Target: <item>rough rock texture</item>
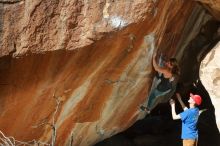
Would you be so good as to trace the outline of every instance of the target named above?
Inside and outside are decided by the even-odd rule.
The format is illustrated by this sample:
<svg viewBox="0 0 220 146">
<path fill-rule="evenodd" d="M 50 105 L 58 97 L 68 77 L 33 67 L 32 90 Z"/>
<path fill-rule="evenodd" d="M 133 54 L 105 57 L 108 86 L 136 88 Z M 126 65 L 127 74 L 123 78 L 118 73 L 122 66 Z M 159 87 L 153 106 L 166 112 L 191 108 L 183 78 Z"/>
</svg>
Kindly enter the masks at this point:
<svg viewBox="0 0 220 146">
<path fill-rule="evenodd" d="M 0 103 L 0 129 L 7 135 L 13 136 L 17 139 L 26 141 L 36 139 L 46 142 L 50 141 L 52 133 L 51 127 L 44 124 L 53 122 L 53 114 L 56 109 L 56 97 L 61 103 L 55 116 L 57 132 L 57 145 L 68 145 L 73 141 L 73 145 L 82 146 L 92 145 L 97 142 L 113 135 L 128 128 L 143 115 L 139 112 L 139 107 L 146 99 L 152 80 L 153 73 L 151 64 L 152 54 L 157 48 L 168 56 L 177 55 L 180 59 L 184 50 L 176 45 L 180 42 L 187 42 L 191 40 L 183 38 L 188 34 L 182 33 L 184 29 L 192 29 L 184 25 L 194 26 L 195 33 L 211 17 L 198 5 L 192 1 L 159 1 L 153 0 L 147 1 L 143 0 L 127 1 L 101 0 L 97 1 L 93 0 L 65 0 L 61 1 L 55 0 L 36 0 L 30 1 L 14 0 L 0 0 L 0 42 L 1 46 L 0 53 Z M 196 20 L 200 20 L 197 25 L 187 23 L 192 16 Z M 193 32 L 189 38 L 193 38 Z"/>
<path fill-rule="evenodd" d="M 139 23 L 144 20 L 152 21 L 152 18 L 157 18 L 162 15 L 168 16 L 169 15 L 160 13 L 175 3 L 167 3 L 165 8 L 158 13 L 157 12 L 159 3 L 155 1 L 151 1 L 147 2 L 142 0 L 134 1 L 123 1 L 119 2 L 100 0 L 99 1 L 95 0 L 86 1 L 78 0 L 66 0 L 62 1 L 54 0 L 45 1 L 41 0 L 25 1 L 21 1 L 15 0 L 13 4 L 6 4 L 2 1 L 4 9 L 3 8 L 1 18 L 2 16 L 3 23 L 1 28 L 3 32 L 1 36 L 2 46 L 0 55 L 7 55 L 11 53 L 15 56 L 30 52 L 39 53 L 45 51 L 58 50 L 62 49 L 71 50 L 84 47 L 94 43 L 95 40 L 99 39 L 107 33 L 114 30 L 118 30 L 132 23 Z M 172 11 L 175 15 L 182 5 L 182 2 L 177 2 L 177 7 Z M 157 27 L 155 25 L 154 28 L 149 28 L 145 30 L 151 32 Z M 168 14 L 172 16 L 172 13 Z M 158 26 L 162 24 L 158 24 Z"/>
<path fill-rule="evenodd" d="M 220 42 L 218 42 L 218 43 L 205 58 L 202 62 L 200 68 L 200 76 L 203 83 L 205 87 L 209 93 L 213 102 L 215 109 L 216 120 L 219 130 L 220 128 L 220 97 L 220 63 L 219 65 L 220 59 Z"/>
</svg>

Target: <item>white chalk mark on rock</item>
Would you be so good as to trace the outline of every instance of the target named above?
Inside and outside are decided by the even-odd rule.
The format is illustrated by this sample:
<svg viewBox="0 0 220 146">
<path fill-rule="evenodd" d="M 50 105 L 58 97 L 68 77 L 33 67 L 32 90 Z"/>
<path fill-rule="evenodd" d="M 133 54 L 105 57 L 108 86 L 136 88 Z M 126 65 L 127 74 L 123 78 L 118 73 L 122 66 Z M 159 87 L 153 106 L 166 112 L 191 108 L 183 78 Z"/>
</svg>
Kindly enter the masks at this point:
<svg viewBox="0 0 220 146">
<path fill-rule="evenodd" d="M 112 16 L 110 19 L 110 23 L 112 27 L 117 28 L 122 28 L 126 26 L 127 26 L 128 23 L 122 18 L 119 16 Z"/>
</svg>

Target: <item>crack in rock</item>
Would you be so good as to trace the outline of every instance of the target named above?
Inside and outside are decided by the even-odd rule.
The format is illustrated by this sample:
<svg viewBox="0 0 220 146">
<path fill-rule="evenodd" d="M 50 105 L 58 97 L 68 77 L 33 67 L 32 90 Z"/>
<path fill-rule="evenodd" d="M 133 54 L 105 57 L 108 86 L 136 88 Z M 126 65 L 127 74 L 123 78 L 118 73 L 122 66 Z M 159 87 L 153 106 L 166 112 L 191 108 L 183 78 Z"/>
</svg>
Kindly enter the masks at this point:
<svg viewBox="0 0 220 146">
<path fill-rule="evenodd" d="M 0 3 L 5 4 L 13 4 L 18 3 L 23 1 L 25 0 L 0 0 Z"/>
</svg>

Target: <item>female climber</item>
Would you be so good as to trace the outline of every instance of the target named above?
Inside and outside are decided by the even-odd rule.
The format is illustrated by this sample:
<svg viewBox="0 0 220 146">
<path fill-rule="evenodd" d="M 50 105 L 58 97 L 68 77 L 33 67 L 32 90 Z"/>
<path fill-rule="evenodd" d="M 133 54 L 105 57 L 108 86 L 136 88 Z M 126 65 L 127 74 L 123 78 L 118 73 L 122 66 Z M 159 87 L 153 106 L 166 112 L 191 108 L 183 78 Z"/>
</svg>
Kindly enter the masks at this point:
<svg viewBox="0 0 220 146">
<path fill-rule="evenodd" d="M 176 59 L 174 58 L 170 58 L 167 62 L 166 60 L 162 66 L 160 66 L 156 61 L 156 52 L 153 56 L 153 66 L 156 71 L 157 71 L 156 78 L 158 79 L 158 83 L 155 88 L 151 89 L 151 91 L 147 101 L 147 105 L 145 106 L 143 105 L 139 108 L 144 111 L 145 111 L 149 114 L 152 109 L 157 105 L 160 103 L 169 101 L 168 100 L 166 96 L 171 97 L 169 93 L 174 93 L 176 87 L 177 79 L 180 73 L 178 64 Z"/>
</svg>

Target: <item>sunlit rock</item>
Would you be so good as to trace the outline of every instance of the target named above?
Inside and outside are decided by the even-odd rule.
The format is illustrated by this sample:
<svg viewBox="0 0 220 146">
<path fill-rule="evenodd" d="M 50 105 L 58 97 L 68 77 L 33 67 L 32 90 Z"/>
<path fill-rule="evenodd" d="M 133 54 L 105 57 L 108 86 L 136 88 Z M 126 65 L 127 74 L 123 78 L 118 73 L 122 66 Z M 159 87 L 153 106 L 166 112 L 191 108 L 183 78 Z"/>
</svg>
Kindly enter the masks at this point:
<svg viewBox="0 0 220 146">
<path fill-rule="evenodd" d="M 177 1 L 137 0 L 133 1 L 79 0 L 33 0 L 29 1 L 19 0 L 0 0 L 0 83 L 0 129 L 8 136 L 12 136 L 19 140 L 26 141 L 34 139 L 49 143 L 53 136 L 52 126 L 56 126 L 56 145 L 63 145 L 71 144 L 78 146 L 88 146 L 125 130 L 142 117 L 139 107 L 146 99 L 150 89 L 154 72 L 152 68 L 152 55 L 154 51 L 162 52 L 169 57 L 177 55 L 179 60 L 183 54 L 182 48 L 176 46 L 180 41 L 188 43 L 194 36 L 187 37 L 186 33 L 182 33 L 187 29 L 191 31 L 191 27 L 186 26 L 195 26 L 193 31 L 197 32 L 207 19 L 205 9 L 193 1 Z M 191 24 L 187 25 L 192 15 L 195 20 L 199 15 L 200 21 L 198 25 Z"/>
<path fill-rule="evenodd" d="M 209 93 L 212 100 L 213 104 L 215 107 L 215 111 L 218 128 L 220 129 L 220 90 L 220 42 L 218 42 L 218 43 L 207 55 L 202 62 L 200 68 L 200 75 L 202 82 Z"/>
</svg>

